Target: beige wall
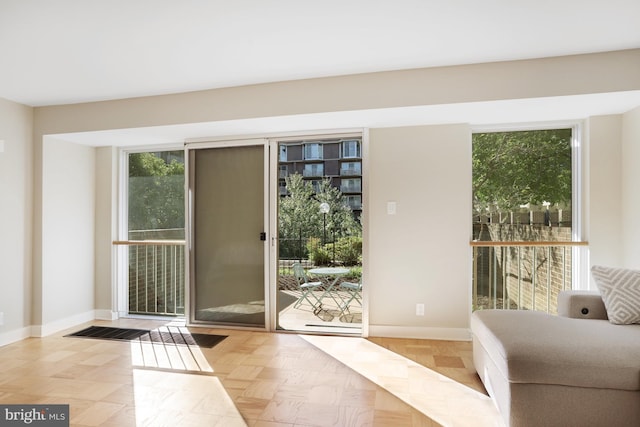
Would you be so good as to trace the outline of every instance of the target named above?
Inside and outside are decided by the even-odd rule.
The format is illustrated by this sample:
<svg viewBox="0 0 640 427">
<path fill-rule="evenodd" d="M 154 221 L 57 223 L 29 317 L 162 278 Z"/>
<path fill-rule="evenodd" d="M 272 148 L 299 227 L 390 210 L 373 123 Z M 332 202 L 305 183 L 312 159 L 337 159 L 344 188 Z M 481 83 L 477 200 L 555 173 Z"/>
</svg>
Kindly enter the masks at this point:
<svg viewBox="0 0 640 427">
<path fill-rule="evenodd" d="M 95 156 L 95 301 L 96 317 L 103 319 L 111 319 L 115 317 L 117 311 L 115 289 L 116 282 L 115 259 L 116 255 L 115 250 L 112 246 L 112 241 L 117 240 L 118 172 L 118 150 L 113 147 L 101 147 L 96 149 Z"/>
<path fill-rule="evenodd" d="M 622 214 L 623 243 L 624 267 L 640 269 L 640 143 L 640 106 L 622 116 L 622 204 L 621 208 Z"/>
<path fill-rule="evenodd" d="M 365 285 L 369 288 L 370 334 L 376 336 L 416 336 L 468 338 L 467 331 L 470 313 L 471 271 L 471 254 L 470 250 L 472 198 L 471 193 L 471 131 L 468 125 L 454 125 L 375 129 L 370 129 L 368 188 L 368 228 L 369 258 L 365 261 L 368 273 Z M 416 316 L 416 306 L 419 302 L 425 304 L 425 316 Z M 389 202 L 396 202 L 396 214 L 388 214 L 387 207 Z"/>
<path fill-rule="evenodd" d="M 4 313 L 4 324 L 0 326 L 0 344 L 29 336 L 29 328 L 31 324 L 31 303 L 32 299 L 31 278 L 31 257 L 32 187 L 33 171 L 31 159 L 32 151 L 33 109 L 28 107 L 8 101 L 0 98 L 0 140 L 4 140 L 4 151 L 0 153 L 0 312 Z"/>
<path fill-rule="evenodd" d="M 283 116 L 301 114 L 484 101 L 518 99 L 611 92 L 640 89 L 640 49 L 632 50 L 541 59 L 386 72 L 265 84 L 142 98 L 36 108 L 36 139 L 43 134 L 61 133 L 240 119 Z"/>
<path fill-rule="evenodd" d="M 33 176 L 34 206 L 24 214 L 33 216 L 33 324 L 64 321 L 59 316 L 66 315 L 69 321 L 83 315 L 93 294 L 78 294 L 80 303 L 61 311 L 48 310 L 47 283 L 53 282 L 58 290 L 61 277 L 46 277 L 43 267 L 57 249 L 47 241 L 50 223 L 61 215 L 61 211 L 49 219 L 52 186 L 47 184 L 50 167 L 67 175 L 62 181 L 73 180 L 72 173 L 50 164 L 57 156 L 43 141 L 43 135 L 98 130 L 353 110 L 600 93 L 640 89 L 640 49 L 579 56 L 380 73 L 259 85 L 116 101 L 36 108 L 34 114 Z M 372 333 L 421 336 L 456 337 L 468 326 L 469 284 L 468 213 L 470 209 L 470 159 L 469 148 L 470 132 L 467 125 L 385 129 L 372 129 L 367 185 L 370 211 L 367 252 L 371 268 L 367 275 L 370 293 Z M 616 181 L 608 161 L 620 163 L 619 146 L 609 152 L 604 144 L 621 139 L 615 118 L 595 118 L 590 125 L 597 154 L 589 159 L 605 182 Z M 593 248 L 599 260 L 613 261 L 621 256 L 607 252 L 620 238 L 611 237 L 600 225 L 610 227 L 609 216 L 598 209 L 588 212 L 592 225 L 588 230 L 597 240 Z M 82 219 L 86 234 L 73 234 L 76 243 L 85 248 L 89 241 L 88 223 L 95 220 L 95 252 L 101 254 L 107 253 L 107 234 L 115 219 L 112 210 L 111 217 L 104 215 Z M 435 243 L 424 239 L 425 220 L 457 225 L 447 241 Z M 97 282 L 95 309 L 113 310 L 113 296 L 104 287 L 113 281 L 100 278 Z M 638 119 L 636 114 L 623 117 L 624 149 L 633 151 Z M 592 203 L 618 197 L 591 178 L 589 182 L 595 187 L 590 193 Z M 411 149 L 402 158 L 413 168 L 398 171 L 396 144 L 405 144 Z M 98 151 L 96 158 L 100 174 L 115 167 L 109 155 Z M 95 263 L 93 272 L 85 271 L 70 288 L 85 290 L 79 282 L 107 267 Z M 428 266 L 422 274 L 416 271 L 421 262 L 432 257 L 441 257 L 437 266 Z M 386 203 L 389 199 L 398 201 L 398 214 L 394 217 L 386 215 Z M 452 207 L 450 212 L 429 210 L 433 201 Z M 115 199 L 113 194 L 97 196 L 96 203 L 104 206 Z M 69 202 L 77 204 L 90 216 L 85 199 L 69 197 Z M 415 303 L 425 303 L 425 317 L 415 315 Z M 413 178 L 398 188 L 391 188 L 388 182 L 399 183 L 400 177 Z M 90 153 L 72 148 L 72 152 L 90 162 Z M 101 176 L 95 191 L 108 188 Z M 416 167 L 421 167 L 421 176 L 414 176 Z M 395 293 L 396 280 L 402 291 Z M 433 172 L 440 171 L 449 181 Z"/>
<path fill-rule="evenodd" d="M 588 225 L 585 238 L 590 244 L 590 264 L 595 265 L 621 265 L 623 261 L 622 234 L 621 190 L 622 186 L 622 138 L 621 134 L 622 126 L 622 116 L 618 115 L 591 117 L 586 124 L 586 142 L 587 149 L 585 153 L 588 157 L 585 170 L 586 185 L 585 192 L 587 196 L 585 213 L 588 220 L 584 222 Z M 590 286 L 595 289 L 593 281 Z"/>
</svg>

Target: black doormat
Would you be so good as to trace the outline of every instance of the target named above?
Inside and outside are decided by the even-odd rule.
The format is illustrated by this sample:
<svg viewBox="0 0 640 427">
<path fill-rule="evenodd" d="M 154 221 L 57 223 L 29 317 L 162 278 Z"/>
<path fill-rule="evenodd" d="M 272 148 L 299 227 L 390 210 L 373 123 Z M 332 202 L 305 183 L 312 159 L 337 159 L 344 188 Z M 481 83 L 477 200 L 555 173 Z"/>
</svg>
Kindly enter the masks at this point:
<svg viewBox="0 0 640 427">
<path fill-rule="evenodd" d="M 200 347 L 209 348 L 213 347 L 227 337 L 223 335 L 185 333 L 178 330 L 173 331 L 169 330 L 157 330 L 133 329 L 92 326 L 77 332 L 65 336 L 68 337 L 76 337 L 111 340 L 134 341 L 169 344 L 176 345 L 196 345 Z"/>
</svg>

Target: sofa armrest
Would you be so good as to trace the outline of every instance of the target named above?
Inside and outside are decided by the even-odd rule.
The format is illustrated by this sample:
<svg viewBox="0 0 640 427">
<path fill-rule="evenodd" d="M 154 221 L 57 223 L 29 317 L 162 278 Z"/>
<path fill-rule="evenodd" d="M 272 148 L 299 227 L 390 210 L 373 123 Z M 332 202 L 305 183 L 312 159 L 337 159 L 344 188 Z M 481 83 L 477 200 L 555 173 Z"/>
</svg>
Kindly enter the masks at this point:
<svg viewBox="0 0 640 427">
<path fill-rule="evenodd" d="M 586 291 L 561 291 L 558 296 L 558 315 L 569 318 L 592 319 L 608 319 L 606 309 L 603 301 L 599 293 Z"/>
</svg>

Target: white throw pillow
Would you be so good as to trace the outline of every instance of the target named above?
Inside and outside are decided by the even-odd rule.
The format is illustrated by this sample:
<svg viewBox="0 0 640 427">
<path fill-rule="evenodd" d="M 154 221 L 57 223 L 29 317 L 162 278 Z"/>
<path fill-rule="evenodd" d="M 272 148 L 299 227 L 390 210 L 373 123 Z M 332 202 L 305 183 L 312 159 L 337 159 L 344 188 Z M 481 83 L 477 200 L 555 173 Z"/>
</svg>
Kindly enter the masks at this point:
<svg viewBox="0 0 640 427">
<path fill-rule="evenodd" d="M 635 324 L 640 323 L 640 270 L 636 270 L 598 266 L 593 266 L 591 270 L 592 274 L 601 294 L 610 322 L 616 324 Z"/>
</svg>

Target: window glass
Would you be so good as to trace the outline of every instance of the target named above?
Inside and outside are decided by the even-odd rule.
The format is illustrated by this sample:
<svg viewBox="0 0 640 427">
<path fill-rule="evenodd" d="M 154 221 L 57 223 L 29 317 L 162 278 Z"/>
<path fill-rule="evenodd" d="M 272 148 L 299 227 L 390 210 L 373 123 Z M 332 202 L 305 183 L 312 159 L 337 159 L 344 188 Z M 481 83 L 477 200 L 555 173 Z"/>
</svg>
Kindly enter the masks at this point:
<svg viewBox="0 0 640 427">
<path fill-rule="evenodd" d="M 135 240 L 184 239 L 185 216 L 184 211 L 184 151 L 163 151 L 159 152 L 129 153 L 128 158 L 128 239 Z"/>
<path fill-rule="evenodd" d="M 341 191 L 344 193 L 348 193 L 361 192 L 361 179 L 359 178 L 356 178 L 352 179 L 343 179 L 342 182 L 341 187 Z"/>
<path fill-rule="evenodd" d="M 550 129 L 525 131 L 477 133 L 472 136 L 473 188 L 473 212 L 472 216 L 473 234 L 473 309 L 514 309 L 535 310 L 557 313 L 557 296 L 562 290 L 571 289 L 574 281 L 574 266 L 579 255 L 578 248 L 566 243 L 573 241 L 572 202 L 574 152 L 572 148 L 573 129 Z"/>
<path fill-rule="evenodd" d="M 568 233 L 555 236 L 557 240 L 571 240 L 572 178 L 572 151 L 571 147 L 572 129 L 554 129 L 525 131 L 485 133 L 473 134 L 473 186 L 474 224 L 496 223 L 516 225 L 542 225 L 568 228 Z M 546 240 L 541 233 L 526 233 L 523 228 L 519 233 L 516 240 Z M 483 240 L 487 237 L 485 227 L 475 227 L 474 239 Z"/>
<path fill-rule="evenodd" d="M 343 162 L 341 165 L 340 175 L 360 175 L 361 173 L 361 163 L 359 162 Z"/>
<path fill-rule="evenodd" d="M 304 169 L 303 176 L 308 177 L 316 177 L 323 176 L 324 172 L 324 164 L 320 163 L 314 163 L 312 164 L 306 164 L 304 165 Z"/>
<path fill-rule="evenodd" d="M 357 140 L 348 140 L 342 142 L 342 158 L 360 158 L 360 142 Z"/>
<path fill-rule="evenodd" d="M 314 160 L 318 159 L 318 160 L 323 158 L 323 155 L 322 144 L 318 143 L 307 143 L 309 144 L 305 144 L 305 160 Z"/>
</svg>

